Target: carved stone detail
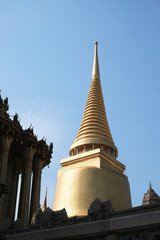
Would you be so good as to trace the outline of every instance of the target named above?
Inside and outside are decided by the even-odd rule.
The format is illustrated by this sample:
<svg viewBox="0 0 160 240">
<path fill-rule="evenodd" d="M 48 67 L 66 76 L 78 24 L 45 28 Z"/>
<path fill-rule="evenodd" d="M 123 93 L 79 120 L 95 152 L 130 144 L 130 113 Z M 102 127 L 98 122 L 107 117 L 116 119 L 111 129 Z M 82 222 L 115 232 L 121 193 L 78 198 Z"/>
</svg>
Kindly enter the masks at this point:
<svg viewBox="0 0 160 240">
<path fill-rule="evenodd" d="M 0 94 L 0 115 L 3 114 L 7 114 L 8 116 L 7 112 L 9 108 L 8 102 L 8 98 L 6 98 L 3 100 Z"/>
<path fill-rule="evenodd" d="M 22 128 L 20 123 L 18 114 L 16 112 L 15 115 L 13 117 L 13 121 L 15 125 L 16 126 L 20 128 Z"/>
<path fill-rule="evenodd" d="M 98 199 L 96 198 L 92 204 L 91 203 L 89 210 L 88 208 L 88 212 L 89 220 L 94 221 L 104 219 L 111 217 L 114 211 L 110 198 L 108 201 L 102 202 Z"/>
<path fill-rule="evenodd" d="M 65 209 L 64 209 L 57 211 L 53 211 L 49 208 L 46 208 L 44 212 L 40 209 L 34 215 L 32 219 L 32 227 L 35 227 L 39 229 L 43 229 L 52 228 L 57 226 L 61 226 L 68 222 L 69 220 Z"/>
</svg>

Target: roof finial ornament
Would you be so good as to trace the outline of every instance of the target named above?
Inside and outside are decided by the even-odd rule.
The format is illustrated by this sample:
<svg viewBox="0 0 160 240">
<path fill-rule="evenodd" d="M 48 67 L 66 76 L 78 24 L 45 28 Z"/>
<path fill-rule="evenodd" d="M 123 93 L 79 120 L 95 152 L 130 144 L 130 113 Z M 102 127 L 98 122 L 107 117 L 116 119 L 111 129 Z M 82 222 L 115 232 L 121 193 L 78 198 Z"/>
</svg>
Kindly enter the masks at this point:
<svg viewBox="0 0 160 240">
<path fill-rule="evenodd" d="M 98 43 L 96 40 L 95 45 L 94 59 L 93 66 L 92 75 L 92 79 L 95 79 L 100 80 L 99 67 L 98 58 L 98 54 L 97 47 Z"/>
<path fill-rule="evenodd" d="M 150 180 L 149 183 L 149 188 L 152 188 L 152 185 Z"/>
</svg>

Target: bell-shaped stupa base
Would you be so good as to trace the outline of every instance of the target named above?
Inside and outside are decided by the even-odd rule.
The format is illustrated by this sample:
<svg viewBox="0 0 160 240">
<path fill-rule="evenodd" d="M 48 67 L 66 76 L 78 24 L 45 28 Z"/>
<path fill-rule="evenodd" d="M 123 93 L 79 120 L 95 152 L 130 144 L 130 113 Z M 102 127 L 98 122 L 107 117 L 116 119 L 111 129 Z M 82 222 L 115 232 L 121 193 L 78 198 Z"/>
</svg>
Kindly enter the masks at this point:
<svg viewBox="0 0 160 240">
<path fill-rule="evenodd" d="M 59 210 L 65 208 L 67 212 L 68 216 L 84 216 L 88 214 L 89 207 L 93 201 L 97 198 L 103 201 L 110 199 L 112 203 L 115 210 L 119 210 L 131 207 L 131 202 L 130 189 L 128 180 L 127 176 L 123 174 L 125 167 L 124 165 L 99 148 L 98 149 L 83 153 L 61 160 L 62 169 L 60 169 L 58 173 L 56 189 L 54 201 L 53 206 L 53 210 Z"/>
</svg>

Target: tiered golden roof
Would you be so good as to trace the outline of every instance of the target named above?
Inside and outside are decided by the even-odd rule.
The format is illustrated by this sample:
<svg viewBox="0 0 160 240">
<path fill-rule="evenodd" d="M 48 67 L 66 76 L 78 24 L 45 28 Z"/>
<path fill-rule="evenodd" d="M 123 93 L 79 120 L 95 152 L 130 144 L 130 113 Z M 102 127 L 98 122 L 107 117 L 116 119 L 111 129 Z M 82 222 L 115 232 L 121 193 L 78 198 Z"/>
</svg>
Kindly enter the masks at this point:
<svg viewBox="0 0 160 240">
<path fill-rule="evenodd" d="M 88 96 L 86 104 L 84 113 L 81 124 L 74 142 L 70 148 L 70 155 L 77 148 L 79 148 L 85 145 L 97 145 L 98 147 L 103 146 L 109 147 L 113 152 L 114 150 L 117 156 L 117 149 L 113 141 L 111 133 L 109 127 L 107 119 L 106 114 L 103 97 L 100 80 L 99 68 L 98 57 L 97 47 L 98 43 L 96 42 L 95 42 L 95 50 L 93 68 L 92 75 L 92 79 Z"/>
</svg>

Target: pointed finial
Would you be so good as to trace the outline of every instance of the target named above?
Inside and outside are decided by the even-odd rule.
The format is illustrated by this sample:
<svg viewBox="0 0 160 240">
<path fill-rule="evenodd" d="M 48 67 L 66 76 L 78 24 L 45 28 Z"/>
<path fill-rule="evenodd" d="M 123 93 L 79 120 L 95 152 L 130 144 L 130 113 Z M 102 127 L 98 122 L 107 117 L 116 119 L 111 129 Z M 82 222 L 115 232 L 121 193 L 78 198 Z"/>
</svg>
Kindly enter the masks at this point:
<svg viewBox="0 0 160 240">
<path fill-rule="evenodd" d="M 149 183 L 149 188 L 152 188 L 152 185 L 150 180 Z"/>
<path fill-rule="evenodd" d="M 94 59 L 93 66 L 92 75 L 92 79 L 95 78 L 96 79 L 100 79 L 99 72 L 99 67 L 98 58 L 98 54 L 97 47 L 98 43 L 96 40 L 95 45 Z"/>
<path fill-rule="evenodd" d="M 47 207 L 47 188 L 46 186 L 46 190 L 44 202 L 42 208 L 43 213 Z"/>
</svg>

